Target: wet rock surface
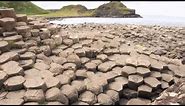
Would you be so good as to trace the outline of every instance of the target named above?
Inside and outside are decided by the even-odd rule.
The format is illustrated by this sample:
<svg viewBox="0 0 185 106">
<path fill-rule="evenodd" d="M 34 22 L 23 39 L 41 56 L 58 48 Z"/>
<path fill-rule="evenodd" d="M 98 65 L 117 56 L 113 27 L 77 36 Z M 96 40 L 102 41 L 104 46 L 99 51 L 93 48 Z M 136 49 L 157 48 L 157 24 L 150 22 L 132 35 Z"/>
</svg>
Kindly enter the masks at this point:
<svg viewBox="0 0 185 106">
<path fill-rule="evenodd" d="M 175 103 L 184 104 L 184 89 L 183 82 L 179 83 L 178 81 L 185 76 L 184 70 L 185 68 L 183 57 L 183 50 L 178 48 L 184 48 L 184 43 L 183 28 L 168 28 L 157 26 L 116 25 L 83 24 L 75 25 L 60 25 L 50 24 L 45 20 L 33 19 L 29 18 L 25 15 L 17 15 L 10 9 L 0 10 L 4 15 L 6 10 L 8 12 L 6 17 L 1 17 L 0 24 L 3 29 L 3 33 L 0 33 L 0 105 L 11 104 L 25 105 L 50 104 L 60 105 L 64 104 L 71 105 L 101 105 L 128 104 L 126 105 L 158 103 L 157 104 L 165 103 L 169 104 L 169 100 Z M 174 99 L 164 99 L 165 92 L 169 92 Z M 162 95 L 161 99 L 155 99 L 161 95 Z M 23 22 L 25 22 L 24 27 L 22 26 Z M 180 86 L 175 88 L 174 86 Z"/>
</svg>

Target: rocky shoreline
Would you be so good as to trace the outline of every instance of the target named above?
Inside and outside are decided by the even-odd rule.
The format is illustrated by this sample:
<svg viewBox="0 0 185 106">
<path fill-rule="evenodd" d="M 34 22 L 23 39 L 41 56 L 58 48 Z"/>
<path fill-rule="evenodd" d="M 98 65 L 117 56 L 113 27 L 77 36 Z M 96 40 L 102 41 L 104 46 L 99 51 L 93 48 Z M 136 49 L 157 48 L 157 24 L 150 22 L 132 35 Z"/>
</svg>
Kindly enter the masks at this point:
<svg viewBox="0 0 185 106">
<path fill-rule="evenodd" d="M 1 16 L 0 21 L 0 94 L 0 105 L 32 105 L 44 104 L 47 105 L 60 105 L 64 104 L 69 105 L 115 105 L 113 104 L 128 105 L 144 105 L 153 103 L 162 92 L 174 84 L 178 84 L 181 78 L 185 77 L 185 65 L 182 64 L 184 41 L 184 28 L 166 28 L 158 26 L 147 26 L 125 25 L 82 24 L 78 25 L 58 25 L 48 23 L 48 20 L 29 18 L 25 15 L 16 15 L 13 10 L 6 9 L 0 11 Z M 184 98 L 183 94 L 180 98 Z M 178 103 L 183 105 L 183 102 Z"/>
</svg>

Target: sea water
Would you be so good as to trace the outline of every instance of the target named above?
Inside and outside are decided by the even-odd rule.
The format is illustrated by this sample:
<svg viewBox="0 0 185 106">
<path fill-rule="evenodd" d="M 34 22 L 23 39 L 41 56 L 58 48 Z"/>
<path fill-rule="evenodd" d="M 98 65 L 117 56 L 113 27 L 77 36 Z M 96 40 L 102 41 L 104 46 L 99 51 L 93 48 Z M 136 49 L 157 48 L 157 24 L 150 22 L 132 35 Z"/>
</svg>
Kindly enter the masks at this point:
<svg viewBox="0 0 185 106">
<path fill-rule="evenodd" d="M 185 27 L 185 17 L 166 16 L 143 16 L 143 18 L 108 18 L 90 17 L 74 18 L 68 18 L 58 19 L 50 21 L 50 23 L 63 24 L 75 24 L 90 23 L 107 24 L 128 24 L 145 25 L 157 25 L 166 26 L 170 26 Z"/>
</svg>

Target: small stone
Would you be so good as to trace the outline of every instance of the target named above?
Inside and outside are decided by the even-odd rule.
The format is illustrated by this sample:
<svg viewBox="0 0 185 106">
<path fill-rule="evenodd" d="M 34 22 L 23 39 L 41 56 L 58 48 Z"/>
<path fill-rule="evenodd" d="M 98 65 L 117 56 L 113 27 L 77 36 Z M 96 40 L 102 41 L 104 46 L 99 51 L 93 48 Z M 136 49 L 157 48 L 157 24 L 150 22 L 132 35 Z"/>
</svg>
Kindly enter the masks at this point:
<svg viewBox="0 0 185 106">
<path fill-rule="evenodd" d="M 3 27 L 4 31 L 12 31 L 15 27 L 16 23 L 14 18 L 11 18 L 7 17 L 5 18 L 1 18 L 0 21 L 0 25 Z"/>
<path fill-rule="evenodd" d="M 137 65 L 137 58 L 133 57 L 129 57 L 131 58 L 127 58 L 126 61 L 126 65 L 130 65 L 136 67 Z"/>
<path fill-rule="evenodd" d="M 66 71 L 66 69 L 72 70 L 76 70 L 77 68 L 76 64 L 74 63 L 65 63 L 63 66 L 63 67 Z"/>
<path fill-rule="evenodd" d="M 19 63 L 14 61 L 10 61 L 6 63 L 1 66 L 1 67 L 5 73 L 6 72 L 8 75 L 8 76 L 21 75 L 23 75 L 23 68 L 19 66 Z"/>
<path fill-rule="evenodd" d="M 72 80 L 71 86 L 75 87 L 79 93 L 81 93 L 85 91 L 86 89 L 86 85 L 85 87 L 84 81 L 78 80 L 74 80 L 73 82 Z"/>
<path fill-rule="evenodd" d="M 47 88 L 58 87 L 60 87 L 61 84 L 60 83 L 59 79 L 58 79 L 55 77 L 46 77 L 48 78 L 44 78 L 44 80 L 46 84 Z"/>
<path fill-rule="evenodd" d="M 150 60 L 151 65 L 151 69 L 152 68 L 156 70 L 160 70 L 159 71 L 163 69 L 163 65 L 158 61 L 153 59 Z"/>
<path fill-rule="evenodd" d="M 112 101 L 115 103 L 119 101 L 120 100 L 119 97 L 119 93 L 113 90 L 108 90 L 107 89 L 106 94 L 111 97 Z"/>
<path fill-rule="evenodd" d="M 103 86 L 102 86 L 96 82 L 92 81 L 88 79 L 85 80 L 85 86 L 86 84 L 87 90 L 88 90 L 97 95 L 98 94 L 102 92 L 103 92 Z"/>
<path fill-rule="evenodd" d="M 55 76 L 60 74 L 63 73 L 63 67 L 59 64 L 55 63 L 51 63 L 50 66 L 50 67 L 49 71 L 53 73 L 54 75 Z"/>
<path fill-rule="evenodd" d="M 46 95 L 44 96 L 46 96 L 46 100 L 49 101 L 57 101 L 62 103 L 63 104 L 68 105 L 69 103 L 69 102 L 67 98 L 60 90 L 61 89 L 59 89 L 55 87 L 52 88 L 46 91 Z"/>
<path fill-rule="evenodd" d="M 109 96 L 105 94 L 101 93 L 102 94 L 99 94 L 97 98 L 98 98 L 98 102 L 103 105 L 113 105 L 114 104 L 110 96 Z"/>
<path fill-rule="evenodd" d="M 130 54 L 131 51 L 129 46 L 125 44 L 123 44 L 121 45 L 119 51 L 120 49 L 120 53 L 125 54 Z"/>
<path fill-rule="evenodd" d="M 19 61 L 20 66 L 24 69 L 28 69 L 33 67 L 34 63 L 35 62 L 31 59 L 27 60 L 23 60 Z"/>
<path fill-rule="evenodd" d="M 138 92 L 134 90 L 126 88 L 127 89 L 124 89 L 122 93 L 123 97 L 128 99 L 135 98 L 138 96 Z"/>
<path fill-rule="evenodd" d="M 34 68 L 35 68 L 39 70 L 47 70 L 51 67 L 50 66 L 44 63 L 38 63 L 38 62 L 34 64 Z"/>
<path fill-rule="evenodd" d="M 31 34 L 34 38 L 35 37 L 39 36 L 39 30 L 37 29 L 31 29 Z"/>
<path fill-rule="evenodd" d="M 44 80 L 39 77 L 34 77 L 36 78 L 27 78 L 25 82 L 24 83 L 24 87 L 28 89 L 35 89 L 39 88 L 45 90 L 46 89 L 46 85 L 44 81 Z"/>
<path fill-rule="evenodd" d="M 25 75 L 23 76 L 26 78 L 28 78 L 41 77 L 40 71 L 34 68 L 27 70 L 24 71 Z"/>
<path fill-rule="evenodd" d="M 99 56 L 98 54 L 96 58 L 99 59 L 104 62 L 107 60 L 108 60 L 108 56 L 105 54 L 100 54 Z"/>
<path fill-rule="evenodd" d="M 66 95 L 69 100 L 70 103 L 73 103 L 78 100 L 78 94 L 77 90 L 73 87 L 69 85 L 63 85 L 61 88 L 61 92 Z"/>
<path fill-rule="evenodd" d="M 44 93 L 42 89 L 28 89 L 25 94 L 24 96 L 24 100 L 27 102 L 37 102 L 41 103 L 45 100 Z"/>
<path fill-rule="evenodd" d="M 14 8 L 1 8 L 0 10 L 1 18 L 8 17 L 15 18 L 16 16 L 16 14 Z"/>
<path fill-rule="evenodd" d="M 0 50 L 4 52 L 9 50 L 9 46 L 7 41 L 0 41 Z"/>
<path fill-rule="evenodd" d="M 23 36 L 24 37 L 28 37 L 29 36 L 30 38 L 31 34 L 30 29 L 32 29 L 28 26 L 18 26 L 20 27 L 15 27 L 15 28 L 18 33 L 19 34 Z M 25 34 L 29 32 L 30 34 L 29 35 Z"/>
<path fill-rule="evenodd" d="M 14 91 L 8 92 L 8 95 L 7 93 L 6 98 L 11 99 L 23 99 L 24 96 L 26 91 L 24 90 L 17 90 L 19 91 Z"/>
<path fill-rule="evenodd" d="M 150 65 L 150 61 L 142 57 L 138 57 L 137 62 L 138 62 L 138 66 L 144 67 L 148 68 Z"/>
<path fill-rule="evenodd" d="M 77 56 L 79 55 L 73 54 L 72 54 L 67 57 L 67 61 L 71 63 L 75 63 L 77 66 L 81 65 L 81 61 L 79 57 Z"/>
<path fill-rule="evenodd" d="M 40 34 L 39 34 L 41 39 L 43 40 L 49 38 L 50 36 L 50 32 L 47 28 L 43 28 L 40 30 Z"/>
<path fill-rule="evenodd" d="M 86 64 L 85 63 L 89 62 L 90 59 L 86 57 L 82 57 L 81 60 L 82 64 Z"/>
<path fill-rule="evenodd" d="M 135 67 L 129 66 L 124 66 L 122 69 L 122 74 L 124 77 L 128 77 L 129 75 L 136 74 L 137 71 Z"/>
<path fill-rule="evenodd" d="M 155 78 L 153 77 L 148 77 L 144 79 L 144 83 L 150 87 L 152 87 L 152 89 L 156 89 L 156 88 L 160 87 L 161 84 L 162 83 Z"/>
<path fill-rule="evenodd" d="M 129 83 L 128 81 L 128 87 L 134 90 L 137 90 L 137 87 L 141 85 L 143 82 L 143 77 L 138 75 L 129 75 L 128 79 Z"/>
<path fill-rule="evenodd" d="M 41 78 L 45 78 L 44 79 L 49 77 L 53 77 L 55 75 L 48 70 L 41 70 L 40 73 Z"/>
<path fill-rule="evenodd" d="M 168 82 L 170 84 L 172 84 L 174 82 L 173 75 L 163 73 L 162 76 L 162 80 Z"/>
<path fill-rule="evenodd" d="M 79 97 L 79 100 L 87 103 L 91 105 L 92 105 L 97 102 L 97 98 L 95 94 L 89 91 L 87 91 L 83 92 Z"/>
<path fill-rule="evenodd" d="M 12 44 L 18 41 L 22 40 L 22 36 L 20 35 L 13 35 L 15 36 L 5 37 L 4 40 L 7 41 L 9 44 Z M 10 46 L 11 46 L 12 45 L 10 45 Z"/>
<path fill-rule="evenodd" d="M 95 65 L 100 65 L 102 62 L 103 61 L 97 59 L 95 60 L 91 60 L 91 62 L 97 64 Z"/>
<path fill-rule="evenodd" d="M 80 57 L 82 57 L 86 55 L 85 52 L 86 51 L 82 48 L 83 49 L 79 48 L 81 49 L 77 49 L 73 52 L 75 53 Z"/>
<path fill-rule="evenodd" d="M 98 66 L 98 70 L 102 72 L 106 72 L 112 69 L 116 64 L 115 63 L 111 61 L 106 61 L 108 62 L 105 62 L 101 64 Z"/>
<path fill-rule="evenodd" d="M 73 40 L 69 39 L 63 39 L 63 43 L 68 46 L 72 45 L 73 44 Z"/>
<path fill-rule="evenodd" d="M 14 52 L 7 52 L 0 55 L 0 64 L 4 63 L 11 60 L 18 60 L 19 56 L 18 57 L 18 53 Z"/>
<path fill-rule="evenodd" d="M 25 26 L 27 26 L 27 23 L 25 22 L 16 22 L 16 27 Z"/>
<path fill-rule="evenodd" d="M 25 81 L 24 77 L 20 76 L 13 76 L 15 77 L 11 77 L 7 79 L 4 83 L 4 85 L 6 89 L 11 91 L 14 90 L 19 90 L 23 88 L 23 84 Z"/>
<path fill-rule="evenodd" d="M 71 82 L 71 78 L 68 76 L 61 74 L 59 75 L 56 76 L 56 77 L 60 82 L 61 85 L 69 84 Z"/>
<path fill-rule="evenodd" d="M 52 62 L 52 60 L 48 57 L 41 53 L 42 54 L 38 54 L 37 57 L 37 59 L 39 59 L 43 60 L 45 64 L 50 65 Z"/>
<path fill-rule="evenodd" d="M 77 44 L 72 45 L 72 47 L 73 49 L 77 49 L 82 48 L 82 44 L 77 43 Z"/>
<path fill-rule="evenodd" d="M 34 53 L 30 52 L 26 52 L 26 53 L 20 55 L 20 59 L 27 60 L 25 59 L 30 59 L 35 60 L 36 59 L 36 55 Z"/>
<path fill-rule="evenodd" d="M 16 17 L 17 22 L 27 22 L 27 15 L 25 14 L 17 14 Z"/>
<path fill-rule="evenodd" d="M 77 78 L 80 79 L 85 79 L 87 76 L 87 72 L 86 74 L 87 70 L 83 69 L 80 69 L 75 72 L 77 73 L 75 73 Z"/>
<path fill-rule="evenodd" d="M 161 77 L 161 73 L 156 71 L 152 71 L 151 74 L 151 76 L 156 78 L 160 80 L 162 76 Z"/>
<path fill-rule="evenodd" d="M 24 101 L 23 99 L 3 99 L 1 100 L 0 101 L 0 105 L 21 105 L 25 102 Z"/>
<path fill-rule="evenodd" d="M 92 71 L 96 71 L 97 64 L 96 66 L 96 64 L 92 62 L 89 62 L 85 64 L 86 69 Z"/>
<path fill-rule="evenodd" d="M 115 82 L 121 82 L 123 86 L 127 86 L 128 82 L 128 79 L 124 77 L 120 76 L 122 77 L 117 77 L 113 80 L 115 80 Z"/>
<path fill-rule="evenodd" d="M 58 64 L 62 65 L 67 62 L 67 59 L 63 57 L 52 56 L 51 58 L 53 62 Z"/>
<path fill-rule="evenodd" d="M 76 79 L 75 72 L 74 70 L 66 70 L 63 72 L 64 73 L 62 74 L 67 76 L 72 80 Z"/>
<path fill-rule="evenodd" d="M 137 73 L 142 76 L 144 77 L 148 77 L 149 76 L 151 71 L 147 68 L 141 67 L 137 67 Z"/>
<path fill-rule="evenodd" d="M 117 91 L 120 95 L 123 89 L 123 85 L 122 82 L 113 82 L 108 85 L 108 89 Z"/>
<path fill-rule="evenodd" d="M 108 82 L 112 82 L 115 78 L 115 77 L 119 76 L 117 74 L 112 71 L 110 71 L 106 73 L 105 72 L 104 77 Z"/>
<path fill-rule="evenodd" d="M 49 45 L 45 45 L 47 46 L 40 46 L 40 50 L 45 54 L 43 55 L 50 56 L 52 53 L 52 51 Z"/>
<path fill-rule="evenodd" d="M 165 89 L 169 88 L 169 83 L 164 81 L 161 81 L 161 88 L 163 89 Z"/>
<path fill-rule="evenodd" d="M 137 98 L 132 98 L 134 99 L 130 99 L 127 103 L 126 105 L 148 105 L 150 102 L 151 101 L 143 99 Z"/>
<path fill-rule="evenodd" d="M 117 76 L 122 76 L 122 68 L 117 66 L 118 67 L 114 67 L 112 70 L 113 73 L 117 74 Z"/>
<path fill-rule="evenodd" d="M 142 85 L 138 87 L 138 96 L 141 97 L 146 98 L 150 98 L 151 97 L 152 89 L 152 88 L 146 85 Z"/>
</svg>

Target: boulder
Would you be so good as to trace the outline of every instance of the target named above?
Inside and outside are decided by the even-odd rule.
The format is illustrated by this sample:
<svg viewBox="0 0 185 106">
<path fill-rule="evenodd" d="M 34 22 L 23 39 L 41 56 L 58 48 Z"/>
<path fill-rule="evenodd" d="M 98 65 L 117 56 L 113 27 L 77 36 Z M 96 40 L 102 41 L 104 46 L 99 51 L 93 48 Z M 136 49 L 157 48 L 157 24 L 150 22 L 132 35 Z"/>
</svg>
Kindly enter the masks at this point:
<svg viewBox="0 0 185 106">
<path fill-rule="evenodd" d="M 23 99 L 4 99 L 0 100 L 0 105 L 23 105 L 24 101 Z"/>
<path fill-rule="evenodd" d="M 69 102 L 67 97 L 60 91 L 61 90 L 55 87 L 54 87 L 50 89 L 49 88 L 46 92 L 46 96 L 45 94 L 46 98 L 46 100 L 49 101 L 57 101 L 62 103 L 63 104 L 68 105 Z"/>
<path fill-rule="evenodd" d="M 102 105 L 113 105 L 114 104 L 111 98 L 111 97 L 106 94 L 101 93 L 101 95 L 100 93 L 97 97 L 98 99 L 98 103 L 100 103 Z"/>
<path fill-rule="evenodd" d="M 28 89 L 25 94 L 24 96 L 24 100 L 27 102 L 34 102 L 43 103 L 45 99 L 44 93 L 42 89 Z"/>
<path fill-rule="evenodd" d="M 89 91 L 87 91 L 83 92 L 79 97 L 79 100 L 87 103 L 91 105 L 95 104 L 97 102 L 97 98 L 95 94 Z"/>
<path fill-rule="evenodd" d="M 5 89 L 6 89 L 10 91 L 15 90 L 19 90 L 23 88 L 23 84 L 25 81 L 24 77 L 20 76 L 13 76 L 15 77 L 11 77 L 7 79 L 4 83 Z"/>
<path fill-rule="evenodd" d="M 98 70 L 102 72 L 106 72 L 112 69 L 116 64 L 115 63 L 111 61 L 107 61 L 107 62 L 102 63 L 98 66 Z"/>
<path fill-rule="evenodd" d="M 15 19 L 13 18 L 1 18 L 0 21 L 0 25 L 3 29 L 5 31 L 11 31 L 15 28 L 16 24 Z"/>
<path fill-rule="evenodd" d="M 27 15 L 25 14 L 17 14 L 16 17 L 17 22 L 26 22 L 27 24 Z"/>
<path fill-rule="evenodd" d="M 1 8 L 0 10 L 1 18 L 9 17 L 12 18 L 16 18 L 16 14 L 14 8 Z"/>
<path fill-rule="evenodd" d="M 69 100 L 69 103 L 73 103 L 77 101 L 78 99 L 78 91 L 77 91 L 75 87 L 74 89 L 74 87 L 67 84 L 68 85 L 63 85 L 61 88 L 61 92 L 65 95 L 66 95 Z"/>
</svg>

